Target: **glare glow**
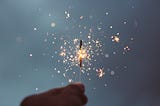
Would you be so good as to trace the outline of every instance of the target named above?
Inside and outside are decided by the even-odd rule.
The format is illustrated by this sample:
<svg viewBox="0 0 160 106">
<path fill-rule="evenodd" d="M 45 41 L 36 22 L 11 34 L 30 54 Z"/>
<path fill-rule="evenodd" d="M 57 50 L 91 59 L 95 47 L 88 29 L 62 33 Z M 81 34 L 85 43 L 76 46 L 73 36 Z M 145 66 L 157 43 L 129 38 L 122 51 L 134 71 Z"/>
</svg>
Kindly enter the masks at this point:
<svg viewBox="0 0 160 106">
<path fill-rule="evenodd" d="M 77 55 L 79 60 L 83 59 L 87 57 L 87 54 L 85 49 L 80 49 L 79 51 L 78 49 Z"/>
<path fill-rule="evenodd" d="M 113 42 L 115 42 L 119 43 L 120 42 L 120 38 L 117 36 L 111 36 Z"/>
<path fill-rule="evenodd" d="M 96 71 L 99 78 L 102 78 L 105 74 L 104 70 L 102 69 L 97 69 Z"/>
</svg>

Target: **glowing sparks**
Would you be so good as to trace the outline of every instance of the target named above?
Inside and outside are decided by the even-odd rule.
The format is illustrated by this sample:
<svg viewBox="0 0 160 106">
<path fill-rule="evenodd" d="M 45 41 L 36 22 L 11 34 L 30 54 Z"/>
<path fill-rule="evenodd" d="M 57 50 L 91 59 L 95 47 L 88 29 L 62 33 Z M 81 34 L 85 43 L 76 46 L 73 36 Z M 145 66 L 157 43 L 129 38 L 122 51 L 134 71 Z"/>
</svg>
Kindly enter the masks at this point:
<svg viewBox="0 0 160 106">
<path fill-rule="evenodd" d="M 81 21 L 84 17 L 85 16 L 80 16 Z"/>
<path fill-rule="evenodd" d="M 97 69 L 96 71 L 99 78 L 102 78 L 105 74 L 104 70 L 102 69 Z"/>
<path fill-rule="evenodd" d="M 101 41 L 97 40 L 99 39 L 95 40 L 91 39 L 89 42 L 85 42 L 84 40 L 83 45 L 82 47 L 82 44 L 80 48 L 79 41 L 81 40 L 77 39 L 70 40 L 74 42 L 70 42 L 64 39 L 62 39 L 64 43 L 62 44 L 64 45 L 60 46 L 60 51 L 62 51 L 58 54 L 64 59 L 60 62 L 63 62 L 65 65 L 65 72 L 66 70 L 65 74 L 62 73 L 64 77 L 69 81 L 67 82 L 72 82 L 76 79 L 70 75 L 69 76 L 68 78 L 68 73 L 72 74 L 74 76 L 78 74 L 80 72 L 78 71 L 74 71 L 73 73 L 69 73 L 72 72 L 74 68 L 72 67 L 79 67 L 80 65 L 81 68 L 81 73 L 84 74 L 86 73 L 88 77 L 90 76 L 89 71 L 95 70 L 97 68 L 90 66 L 92 65 L 91 63 L 92 59 L 94 62 L 96 56 L 100 55 L 101 54 L 97 52 L 101 52 L 101 48 L 102 46 Z M 81 64 L 83 59 L 83 64 L 79 65 Z M 90 81 L 91 79 L 92 78 L 87 79 Z M 102 77 L 103 75 L 105 73 L 102 73 Z"/>
<path fill-rule="evenodd" d="M 92 36 L 88 35 L 88 39 L 91 39 L 91 37 Z"/>
<path fill-rule="evenodd" d="M 75 45 L 78 41 L 78 39 L 75 39 L 73 40 L 74 42 Z"/>
<path fill-rule="evenodd" d="M 74 81 L 71 79 L 68 80 L 69 84 L 70 83 Z"/>
<path fill-rule="evenodd" d="M 114 56 L 120 53 L 126 54 L 126 52 L 130 50 L 129 46 L 123 46 L 126 45 L 130 45 L 125 41 L 124 43 L 120 38 L 120 33 L 122 33 L 117 31 L 112 33 L 115 33 L 111 35 L 107 35 L 110 34 L 106 32 L 106 28 L 105 26 L 112 31 L 113 27 L 111 23 L 108 27 L 107 25 L 103 25 L 104 22 L 100 22 L 96 25 L 94 26 L 90 26 L 86 24 L 83 24 L 84 19 L 85 17 L 85 20 L 95 18 L 92 16 L 85 16 L 81 15 L 80 14 L 78 18 L 76 17 L 75 19 L 74 14 L 71 18 L 72 11 L 64 11 L 64 20 L 67 21 L 67 26 L 63 27 L 67 29 L 67 32 L 64 34 L 60 34 L 56 32 L 51 34 L 51 38 L 54 40 L 50 42 L 52 46 L 57 47 L 58 45 L 58 50 L 54 50 L 52 56 L 52 60 L 53 58 L 54 60 L 57 55 L 62 58 L 55 59 L 58 64 L 61 63 L 65 65 L 59 69 L 58 68 L 55 70 L 56 74 L 62 75 L 70 83 L 78 80 L 74 77 L 78 77 L 79 73 L 79 66 L 83 75 L 86 75 L 88 80 L 90 81 L 91 79 L 92 72 L 96 72 L 97 76 L 102 79 L 105 75 L 104 71 L 106 67 L 98 69 L 96 68 L 98 67 L 102 67 L 101 64 L 97 64 L 101 58 L 108 60 L 112 59 L 112 56 Z M 112 41 L 114 45 L 110 44 L 108 49 L 108 45 L 105 43 L 109 41 L 103 41 L 108 39 Z M 51 22 L 51 27 L 53 28 L 57 26 L 55 22 Z M 47 44 L 51 41 L 47 38 L 43 41 Z M 80 46 L 79 41 L 82 41 L 79 39 L 84 39 L 83 45 Z M 110 76 L 115 74 L 115 72 L 113 71 L 109 71 Z M 72 26 L 69 25 L 70 21 L 73 21 L 75 24 Z M 129 38 L 130 42 L 128 43 L 133 42 L 133 38 Z M 67 33 L 74 30 L 76 30 L 75 33 Z M 122 22 L 126 22 L 126 23 L 123 24 L 127 24 L 127 20 L 123 20 Z M 111 13 L 105 12 L 106 15 L 109 15 Z M 76 20 L 77 22 L 79 21 L 83 23 L 79 23 L 76 24 Z M 119 48 L 120 46 L 121 50 L 121 51 L 118 50 L 117 47 Z M 110 48 L 113 48 L 113 50 L 111 49 Z M 48 15 L 51 16 L 51 14 Z"/>
<path fill-rule="evenodd" d="M 117 36 L 111 36 L 112 41 L 115 42 L 119 43 L 120 42 L 120 38 Z"/>
<path fill-rule="evenodd" d="M 60 56 L 64 56 L 62 57 L 66 56 L 66 54 L 63 50 L 60 54 Z"/>
<path fill-rule="evenodd" d="M 69 12 L 65 11 L 66 18 L 65 16 L 66 19 L 70 18 L 70 16 Z"/>
<path fill-rule="evenodd" d="M 126 52 L 132 50 L 128 47 L 130 46 L 125 46 L 124 48 L 124 52 L 125 50 Z"/>
<path fill-rule="evenodd" d="M 82 49 L 77 52 L 78 59 L 83 59 L 87 57 L 87 54 L 85 49 Z"/>
</svg>

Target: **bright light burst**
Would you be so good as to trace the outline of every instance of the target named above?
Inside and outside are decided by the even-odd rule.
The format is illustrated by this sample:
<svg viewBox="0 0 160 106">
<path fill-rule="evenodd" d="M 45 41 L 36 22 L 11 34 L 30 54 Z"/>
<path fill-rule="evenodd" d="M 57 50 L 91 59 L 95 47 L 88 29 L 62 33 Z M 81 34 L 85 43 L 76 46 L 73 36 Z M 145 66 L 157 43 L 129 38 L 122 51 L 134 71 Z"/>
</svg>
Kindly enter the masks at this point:
<svg viewBox="0 0 160 106">
<path fill-rule="evenodd" d="M 97 48 L 99 48 L 101 44 L 100 45 L 99 41 L 94 41 L 93 39 L 91 44 L 91 42 L 84 42 L 82 49 L 79 48 L 79 39 L 74 39 L 72 43 L 70 43 L 74 45 L 72 47 L 69 42 L 68 44 L 66 40 L 64 40 L 64 45 L 60 47 L 61 53 L 60 51 L 60 56 L 64 57 L 63 58 L 63 63 L 65 63 L 69 64 L 68 68 L 69 67 L 79 66 L 79 60 L 82 59 L 83 59 L 84 63 L 83 64 L 83 69 L 85 70 L 89 70 L 91 65 L 90 61 L 93 59 L 91 58 L 95 56 L 93 55 L 94 53 L 99 51 L 99 49 Z M 97 49 L 94 49 L 92 45 L 93 42 L 96 45 Z"/>
<path fill-rule="evenodd" d="M 102 78 L 105 74 L 104 70 L 102 69 L 96 69 L 97 74 L 99 78 Z"/>
<path fill-rule="evenodd" d="M 107 63 L 108 62 L 104 63 L 104 61 L 111 59 L 112 57 L 120 54 L 120 53 L 124 54 L 128 53 L 131 49 L 130 50 L 130 46 L 125 46 L 123 45 L 128 45 L 128 43 L 122 41 L 124 40 L 119 38 L 123 38 L 123 35 L 120 36 L 120 31 L 116 34 L 108 34 L 107 36 L 107 31 L 104 29 L 108 28 L 110 30 L 114 30 L 114 29 L 113 25 L 103 25 L 103 22 L 95 23 L 97 24 L 93 26 L 83 24 L 83 21 L 88 19 L 88 21 L 92 20 L 94 18 L 91 14 L 91 16 L 86 16 L 80 15 L 76 20 L 75 18 L 69 10 L 65 10 L 64 13 L 64 17 L 63 19 L 67 22 L 65 23 L 70 23 L 75 22 L 74 25 L 65 25 L 65 29 L 66 33 L 64 34 L 57 34 L 56 30 L 55 28 L 55 32 L 51 34 L 52 39 L 51 43 L 58 50 L 55 50 L 53 55 L 51 56 L 53 60 L 56 55 L 60 56 L 60 58 L 58 57 L 57 63 L 62 65 L 63 63 L 63 66 L 59 69 L 56 68 L 57 73 L 61 75 L 70 83 L 78 80 L 78 76 L 81 68 L 81 71 L 83 75 L 81 76 L 88 76 L 84 78 L 86 78 L 90 81 L 92 80 L 93 74 L 100 79 L 105 78 L 104 76 L 110 75 L 114 76 L 116 72 L 112 71 L 108 71 L 109 67 Z M 55 22 L 51 22 L 51 27 L 56 27 L 58 22 L 54 21 Z M 110 44 L 107 42 L 112 41 L 118 43 L 114 46 L 112 45 L 116 43 Z M 83 44 L 82 48 L 80 48 L 80 40 L 83 40 Z M 134 37 L 130 37 L 130 41 L 133 41 Z M 45 37 L 45 43 L 49 41 Z M 105 11 L 106 15 L 109 15 L 109 13 Z M 82 63 L 80 66 L 80 61 L 82 61 Z M 78 23 L 79 20 L 82 24 Z M 34 28 L 35 31 L 38 28 Z M 47 38 L 49 34 L 47 32 Z M 75 30 L 75 33 L 73 34 L 72 32 L 74 32 Z M 74 34 L 77 35 L 74 37 Z"/>
</svg>

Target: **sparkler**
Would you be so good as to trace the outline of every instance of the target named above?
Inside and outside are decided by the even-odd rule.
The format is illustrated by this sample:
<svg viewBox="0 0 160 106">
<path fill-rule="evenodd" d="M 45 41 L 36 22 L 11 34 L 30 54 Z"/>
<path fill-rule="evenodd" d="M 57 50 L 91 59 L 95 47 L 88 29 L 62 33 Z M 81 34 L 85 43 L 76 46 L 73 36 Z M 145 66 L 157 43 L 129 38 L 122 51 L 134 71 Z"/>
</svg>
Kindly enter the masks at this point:
<svg viewBox="0 0 160 106">
<path fill-rule="evenodd" d="M 106 41 L 106 38 L 110 37 L 110 41 L 111 40 L 115 43 L 117 43 L 118 44 L 114 46 L 116 47 L 119 44 L 123 46 L 124 45 L 120 38 L 120 34 L 119 31 L 116 35 L 112 34 L 114 36 L 107 36 L 104 31 L 102 26 L 103 24 L 104 23 L 100 23 L 100 25 L 98 25 L 95 27 L 84 26 L 80 24 L 77 25 L 72 27 L 74 30 L 77 26 L 79 30 L 80 29 L 81 29 L 79 33 L 81 38 L 85 39 L 85 42 L 80 39 L 77 37 L 73 39 L 68 39 L 68 37 L 63 35 L 59 37 L 56 33 L 52 34 L 53 39 L 54 37 L 52 44 L 55 45 L 56 43 L 57 42 L 61 44 L 60 47 L 60 51 L 59 55 L 64 58 L 61 60 L 63 61 L 59 60 L 57 61 L 65 64 L 63 75 L 68 81 L 68 82 L 72 82 L 78 79 L 78 81 L 81 81 L 81 76 L 85 74 L 88 78 L 89 81 L 92 74 L 89 73 L 96 71 L 98 77 L 101 78 L 104 76 L 105 76 L 106 71 L 105 73 L 106 68 L 97 68 L 95 64 L 94 66 L 94 62 L 98 62 L 100 59 L 97 58 L 104 58 L 102 57 L 109 58 L 112 54 L 109 54 L 105 52 L 107 48 L 106 44 L 103 42 Z M 124 54 L 130 50 L 129 46 L 126 46 L 121 49 L 122 51 L 123 49 L 123 54 Z M 70 17 L 70 13 L 67 11 L 65 11 L 65 15 L 67 16 L 65 18 L 68 22 Z M 51 26 L 56 27 L 55 22 L 52 22 Z M 80 16 L 79 19 L 81 20 L 86 16 Z M 113 51 L 113 55 L 117 55 L 115 54 L 119 51 Z M 96 33 L 100 34 L 101 36 L 100 38 Z M 58 42 L 57 38 L 61 41 L 63 42 Z M 113 27 L 111 24 L 110 28 L 112 29 Z M 72 71 L 78 69 L 80 71 Z M 69 29 L 65 29 L 68 31 Z M 104 66 L 100 66 L 98 67 L 102 67 Z M 134 38 L 130 39 L 133 40 L 133 39 Z M 57 52 L 54 53 L 57 54 Z M 84 32 L 84 37 L 83 35 Z"/>
<path fill-rule="evenodd" d="M 80 40 L 80 50 L 79 63 L 81 69 L 82 67 L 82 40 Z"/>
<path fill-rule="evenodd" d="M 81 76 L 83 75 L 87 75 L 83 78 L 90 81 L 92 73 L 96 72 L 99 79 L 108 74 L 107 73 L 106 70 L 110 70 L 109 66 L 103 65 L 106 59 L 107 60 L 111 60 L 113 56 L 111 55 L 116 55 L 120 53 L 118 52 L 125 54 L 131 50 L 130 45 L 127 43 L 133 43 L 129 41 L 125 42 L 121 39 L 120 32 L 117 33 L 117 31 L 110 35 L 106 34 L 108 29 L 106 29 L 105 21 L 106 20 L 100 20 L 96 21 L 99 22 L 93 26 L 89 24 L 83 23 L 85 22 L 84 17 L 89 23 L 92 18 L 93 18 L 92 13 L 90 16 L 86 16 L 80 15 L 80 17 L 78 18 L 72 15 L 71 11 L 65 10 L 64 11 L 64 18 L 60 18 L 65 20 L 61 20 L 61 22 L 65 21 L 64 25 L 65 26 L 61 28 L 65 28 L 65 32 L 61 33 L 56 29 L 55 28 L 54 34 L 52 31 L 47 32 L 44 41 L 47 46 L 47 50 L 52 51 L 48 53 L 43 53 L 43 56 L 50 56 L 51 53 L 51 57 L 51 58 L 56 61 L 60 64 L 64 64 L 64 68 L 60 67 L 54 68 L 54 71 L 63 76 L 69 83 L 73 82 L 77 80 L 81 81 Z M 52 21 L 50 24 L 50 27 L 54 28 L 57 26 L 57 22 Z M 107 44 L 108 40 L 109 40 L 113 41 L 113 45 L 111 44 Z M 111 25 L 108 28 L 111 30 L 115 27 Z M 124 24 L 127 24 L 127 19 L 123 20 Z M 36 29 L 36 27 L 32 30 L 36 31 L 38 31 L 38 26 Z M 130 40 L 132 41 L 135 39 L 131 36 Z M 109 15 L 109 13 L 105 11 L 105 15 Z M 114 71 L 111 71 L 111 75 L 114 75 Z M 84 39 L 85 39 L 85 42 L 79 39 L 79 38 Z M 56 56 L 57 54 L 63 58 L 60 58 Z M 82 24 L 78 23 L 80 19 Z M 51 15 L 49 12 L 49 16 L 51 19 Z M 52 39 L 52 43 L 51 41 L 46 39 Z M 29 54 L 30 57 L 32 57 L 32 54 Z M 75 36 L 71 36 L 69 35 L 77 35 Z M 109 52 L 108 49 L 112 49 Z M 101 58 L 103 58 L 103 61 L 101 61 Z M 49 50 L 51 49 L 49 48 L 55 48 L 53 49 Z M 98 68 L 100 67 L 105 67 L 103 68 Z M 52 47 L 48 47 L 48 45 L 50 46 Z M 70 33 L 65 33 L 68 32 Z M 69 39 L 72 38 L 74 39 Z M 74 71 L 77 70 L 79 71 Z"/>
<path fill-rule="evenodd" d="M 82 54 L 83 56 L 82 51 L 82 40 L 80 40 L 80 46 L 79 50 L 80 48 L 79 54 L 80 52 L 79 57 L 79 62 L 80 70 L 79 77 L 79 81 L 81 81 L 81 77 L 82 65 L 82 56 L 83 58 Z"/>
<path fill-rule="evenodd" d="M 87 52 L 85 48 L 84 50 L 82 45 L 83 45 L 82 40 L 81 39 L 80 42 L 78 54 L 78 58 L 80 70 L 79 77 L 79 81 L 81 81 L 81 77 L 82 67 L 83 66 L 82 62 L 84 58 L 87 58 Z"/>
</svg>

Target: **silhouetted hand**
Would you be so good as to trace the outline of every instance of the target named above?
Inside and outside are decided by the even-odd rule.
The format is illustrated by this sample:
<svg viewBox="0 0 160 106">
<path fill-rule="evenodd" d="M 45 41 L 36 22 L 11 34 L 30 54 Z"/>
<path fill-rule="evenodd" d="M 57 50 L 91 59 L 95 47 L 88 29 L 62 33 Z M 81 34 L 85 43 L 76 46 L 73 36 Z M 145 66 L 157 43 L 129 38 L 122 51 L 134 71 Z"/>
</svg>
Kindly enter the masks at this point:
<svg viewBox="0 0 160 106">
<path fill-rule="evenodd" d="M 22 102 L 20 106 L 84 106 L 87 102 L 88 100 L 84 93 L 85 92 L 85 88 L 83 84 L 79 83 L 73 83 L 75 84 L 71 84 L 65 87 L 52 89 L 46 92 L 38 94 L 33 95 L 25 98 Z"/>
</svg>

